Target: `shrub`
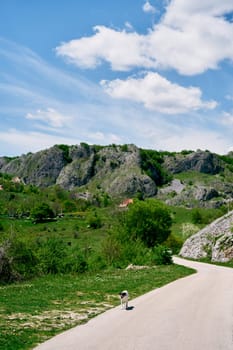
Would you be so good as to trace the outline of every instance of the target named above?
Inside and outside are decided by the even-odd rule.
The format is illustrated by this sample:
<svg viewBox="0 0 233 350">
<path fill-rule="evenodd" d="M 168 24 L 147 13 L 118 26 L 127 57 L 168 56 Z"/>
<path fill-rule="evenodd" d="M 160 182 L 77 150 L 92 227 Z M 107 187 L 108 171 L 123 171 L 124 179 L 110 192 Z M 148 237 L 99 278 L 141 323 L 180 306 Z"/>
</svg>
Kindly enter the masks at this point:
<svg viewBox="0 0 233 350">
<path fill-rule="evenodd" d="M 166 241 L 163 243 L 172 253 L 173 254 L 178 254 L 183 244 L 183 241 L 179 238 L 175 237 L 173 234 L 170 234 Z"/>
<path fill-rule="evenodd" d="M 54 213 L 51 207 L 46 203 L 42 203 L 32 209 L 31 212 L 31 217 L 35 223 L 39 223 L 51 220 L 55 217 Z"/>
<path fill-rule="evenodd" d="M 141 201 L 136 200 L 133 204 L 129 206 L 128 210 L 125 215 L 125 220 L 124 224 L 126 232 L 129 237 L 134 240 L 140 239 L 147 247 L 152 247 L 157 244 L 160 244 L 166 240 L 170 234 L 170 230 L 172 222 L 171 216 L 169 210 L 163 203 L 153 199 L 147 199 L 149 200 Z"/>
<path fill-rule="evenodd" d="M 88 217 L 87 222 L 88 222 L 88 226 L 91 228 L 96 229 L 100 228 L 102 225 L 101 218 L 98 216 L 97 215 L 95 212 L 94 214 L 92 214 Z"/>
<path fill-rule="evenodd" d="M 107 265 L 113 265 L 117 263 L 118 262 L 121 255 L 121 246 L 119 242 L 116 238 L 110 235 L 103 241 L 102 248 L 102 252 L 103 256 L 107 263 Z"/>
<path fill-rule="evenodd" d="M 121 151 L 124 152 L 128 152 L 128 146 L 129 145 L 125 144 L 121 146 Z"/>
<path fill-rule="evenodd" d="M 82 254 L 78 254 L 76 257 L 76 272 L 83 273 L 87 271 L 88 269 L 88 264 L 83 255 Z"/>
<path fill-rule="evenodd" d="M 151 249 L 149 249 L 143 244 L 141 240 L 137 240 L 135 241 L 131 241 L 125 242 L 122 248 L 122 254 L 121 261 L 123 265 L 122 267 L 124 267 L 130 264 L 139 265 L 150 265 L 151 263 Z"/>
<path fill-rule="evenodd" d="M 195 209 L 192 213 L 192 220 L 193 224 L 202 224 L 203 222 L 203 218 L 199 210 L 197 209 Z"/>
<path fill-rule="evenodd" d="M 166 265 L 171 264 L 173 263 L 172 258 L 172 254 L 171 250 L 164 246 L 160 245 L 159 245 L 153 248 L 153 262 L 157 265 Z"/>
<path fill-rule="evenodd" d="M 142 170 L 144 170 L 148 176 L 152 178 L 152 179 L 157 185 L 161 185 L 166 183 L 170 181 L 172 177 L 167 172 L 162 166 L 163 161 L 163 155 L 161 152 L 153 151 L 155 150 L 150 150 L 140 149 L 141 166 Z"/>
<path fill-rule="evenodd" d="M 90 256 L 88 260 L 88 270 L 91 271 L 98 271 L 102 270 L 107 267 L 106 260 L 103 256 L 102 254 L 96 253 Z"/>
<path fill-rule="evenodd" d="M 59 238 L 55 237 L 51 237 L 47 239 L 39 241 L 38 244 L 38 256 L 40 267 L 41 272 L 45 274 L 50 273 L 52 274 L 61 273 L 65 272 L 67 268 L 66 265 L 68 253 L 67 255 L 67 247 L 63 240 Z"/>
<path fill-rule="evenodd" d="M 68 257 L 64 260 L 64 264 L 63 271 L 67 273 L 72 272 L 84 273 L 85 272 L 88 270 L 88 264 L 84 256 L 81 252 L 77 251 L 72 255 L 73 256 Z"/>
<path fill-rule="evenodd" d="M 12 266 L 12 259 L 9 257 L 8 252 L 7 246 L 4 245 L 0 247 L 0 283 L 9 283 L 16 280 L 17 279 L 17 275 Z"/>
<path fill-rule="evenodd" d="M 63 144 L 60 144 L 56 146 L 61 150 L 62 150 L 65 161 L 68 163 L 72 162 L 72 158 L 70 156 L 70 149 L 68 145 Z"/>
<path fill-rule="evenodd" d="M 28 243 L 24 242 L 20 240 L 15 240 L 10 243 L 9 250 L 9 255 L 11 259 L 12 269 L 16 272 L 18 276 L 23 279 L 28 278 L 34 275 L 37 269 L 38 260 L 36 256 L 35 251 L 32 246 Z"/>
<path fill-rule="evenodd" d="M 5 241 L 0 248 L 0 282 L 11 282 L 28 278 L 34 275 L 36 271 L 38 261 L 36 257 L 35 253 L 31 246 L 27 243 L 15 239 L 13 240 Z"/>
</svg>

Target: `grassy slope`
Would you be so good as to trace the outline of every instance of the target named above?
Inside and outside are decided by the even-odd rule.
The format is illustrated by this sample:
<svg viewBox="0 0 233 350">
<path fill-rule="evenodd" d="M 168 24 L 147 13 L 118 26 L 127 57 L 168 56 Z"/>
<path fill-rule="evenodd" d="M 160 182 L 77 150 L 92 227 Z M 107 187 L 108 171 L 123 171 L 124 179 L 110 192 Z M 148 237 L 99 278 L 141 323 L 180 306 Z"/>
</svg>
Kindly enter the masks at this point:
<svg viewBox="0 0 233 350">
<path fill-rule="evenodd" d="M 170 282 L 178 278 L 186 276 L 194 271 L 185 267 L 176 265 L 171 265 L 141 270 L 115 270 L 92 274 L 74 275 L 54 275 L 38 278 L 28 282 L 0 287 L 0 349 L 9 350 L 30 349 L 38 343 L 42 342 L 48 338 L 66 329 L 84 322 L 107 309 L 119 304 L 118 293 L 123 289 L 128 288 L 131 299 Z"/>
<path fill-rule="evenodd" d="M 97 314 L 119 303 L 117 293 L 121 290 L 127 288 L 132 298 L 193 272 L 181 266 L 164 266 L 138 271 L 112 270 L 94 274 L 54 276 L 50 275 L 39 278 L 23 283 L 0 287 L 0 349 L 8 350 L 31 349 L 36 343 L 41 342 L 63 330 L 86 321 Z M 103 225 L 99 230 L 88 229 L 88 211 L 83 215 L 74 215 L 70 218 L 66 213 L 65 217 L 55 222 L 35 225 L 28 220 L 15 220 L 7 218 L 0 218 L 4 229 L 0 233 L 0 242 L 11 236 L 26 240 L 34 240 L 40 237 L 59 236 L 72 245 L 67 245 L 67 249 L 71 249 L 76 245 L 81 249 L 91 246 L 93 251 L 99 250 L 103 238 L 110 227 L 114 225 L 115 213 L 118 203 L 110 207 L 104 208 L 95 208 L 97 214 L 101 217 Z M 175 236 L 183 238 L 182 233 L 182 224 L 192 222 L 192 211 L 184 208 L 171 208 L 174 219 L 172 231 Z M 9 201 L 8 196 L 0 203 L 3 210 L 5 200 L 13 205 L 22 199 L 26 201 L 27 195 L 17 194 Z M 46 197 L 50 198 L 52 191 L 41 195 L 40 202 Z M 200 209 L 203 215 L 208 215 L 208 210 Z M 38 202 L 40 200 L 35 196 L 34 201 Z"/>
</svg>

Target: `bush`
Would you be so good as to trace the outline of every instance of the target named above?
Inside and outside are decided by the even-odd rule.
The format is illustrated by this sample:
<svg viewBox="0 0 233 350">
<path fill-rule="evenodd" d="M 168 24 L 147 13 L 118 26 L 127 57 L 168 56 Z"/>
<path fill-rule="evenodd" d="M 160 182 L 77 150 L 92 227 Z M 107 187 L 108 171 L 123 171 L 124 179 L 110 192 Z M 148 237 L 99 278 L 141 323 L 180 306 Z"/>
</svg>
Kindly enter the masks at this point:
<svg viewBox="0 0 233 350">
<path fill-rule="evenodd" d="M 118 263 L 121 255 L 121 246 L 119 242 L 116 238 L 110 235 L 103 241 L 102 248 L 102 252 L 103 256 L 106 261 L 107 265 L 114 265 Z"/>
<path fill-rule="evenodd" d="M 17 272 L 17 274 L 23 278 L 23 279 L 28 278 L 34 275 L 36 271 L 38 261 L 34 250 L 31 245 L 25 242 L 19 240 L 15 240 L 17 241 L 12 242 L 10 247 L 9 249 L 9 253 L 12 259 L 12 262 L 13 270 Z"/>
<path fill-rule="evenodd" d="M 176 237 L 172 234 L 170 234 L 166 241 L 162 244 L 165 246 L 173 253 L 171 254 L 178 254 L 183 244 L 183 241 L 179 238 Z"/>
<path fill-rule="evenodd" d="M 42 203 L 32 209 L 31 212 L 31 217 L 35 223 L 39 223 L 48 221 L 54 219 L 55 216 L 53 211 L 51 207 L 46 203 Z"/>
<path fill-rule="evenodd" d="M 164 163 L 163 157 L 163 153 L 152 150 L 150 150 L 140 149 L 141 167 L 149 177 L 153 178 L 152 179 L 157 185 L 161 185 L 166 183 L 170 181 L 172 177 L 167 172 L 162 166 L 163 161 Z"/>
<path fill-rule="evenodd" d="M 72 256 L 67 257 L 64 261 L 63 273 L 64 272 L 68 273 L 71 272 L 83 273 L 86 272 L 88 269 L 88 264 L 84 256 L 81 252 L 77 251 L 75 252 L 74 252 Z"/>
<path fill-rule="evenodd" d="M 172 258 L 172 254 L 171 250 L 164 246 L 160 245 L 159 245 L 153 248 L 153 259 L 152 261 L 157 265 L 166 265 L 171 264 L 173 263 Z"/>
<path fill-rule="evenodd" d="M 88 217 L 87 223 L 88 221 L 88 226 L 91 228 L 96 229 L 101 228 L 102 224 L 101 219 L 96 213 L 92 214 Z"/>
<path fill-rule="evenodd" d="M 193 224 L 202 224 L 203 222 L 203 218 L 199 210 L 197 209 L 195 209 L 192 213 L 192 220 Z"/>
<path fill-rule="evenodd" d="M 160 244 L 166 240 L 170 234 L 170 230 L 172 222 L 171 216 L 169 210 L 163 203 L 153 199 L 147 199 L 149 200 L 141 201 L 136 200 L 133 204 L 129 206 L 129 208 L 125 215 L 125 220 L 124 224 L 126 232 L 129 238 L 135 240 L 139 239 L 148 247 L 152 247 L 157 244 Z"/>
<path fill-rule="evenodd" d="M 12 259 L 9 257 L 8 252 L 7 246 L 4 245 L 0 247 L 0 283 L 9 283 L 14 281 L 17 280 L 17 275 L 12 266 Z"/>
<path fill-rule="evenodd" d="M 12 282 L 12 281 L 25 279 L 33 276 L 37 269 L 37 265 L 38 261 L 36 257 L 35 252 L 29 244 L 19 240 L 15 240 L 5 242 L 3 246 L 0 249 L 0 281 L 3 282 Z"/>
<path fill-rule="evenodd" d="M 55 237 L 51 237 L 46 240 L 41 240 L 43 241 L 38 242 L 38 256 L 40 267 L 41 272 L 45 274 L 51 273 L 52 274 L 61 273 L 66 272 L 67 266 L 66 268 L 67 258 L 67 247 L 65 243 L 64 243 L 62 239 Z"/>
<path fill-rule="evenodd" d="M 107 266 L 106 261 L 103 256 L 104 255 L 100 254 L 96 253 L 98 254 L 93 254 L 89 257 L 88 262 L 88 267 L 89 271 L 99 271 L 105 269 Z"/>
</svg>

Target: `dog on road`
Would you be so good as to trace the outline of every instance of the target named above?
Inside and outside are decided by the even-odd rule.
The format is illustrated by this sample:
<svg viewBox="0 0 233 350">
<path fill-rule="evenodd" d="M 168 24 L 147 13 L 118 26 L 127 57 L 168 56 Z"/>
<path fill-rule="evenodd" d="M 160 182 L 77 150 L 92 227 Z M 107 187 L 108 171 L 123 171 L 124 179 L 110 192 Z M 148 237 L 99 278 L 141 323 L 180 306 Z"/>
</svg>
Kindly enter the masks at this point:
<svg viewBox="0 0 233 350">
<path fill-rule="evenodd" d="M 123 309 L 127 309 L 128 307 L 128 303 L 129 295 L 127 290 L 125 290 L 119 293 L 119 294 L 121 302 L 121 308 Z"/>
</svg>

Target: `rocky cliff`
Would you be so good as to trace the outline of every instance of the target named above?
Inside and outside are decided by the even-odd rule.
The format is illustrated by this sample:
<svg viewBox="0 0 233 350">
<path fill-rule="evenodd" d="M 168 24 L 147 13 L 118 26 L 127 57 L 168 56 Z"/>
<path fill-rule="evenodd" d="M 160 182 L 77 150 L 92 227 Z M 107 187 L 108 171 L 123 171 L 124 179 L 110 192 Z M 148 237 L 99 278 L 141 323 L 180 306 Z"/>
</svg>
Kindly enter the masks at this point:
<svg viewBox="0 0 233 350">
<path fill-rule="evenodd" d="M 97 188 L 113 196 L 134 196 L 139 193 L 144 197 L 156 196 L 171 205 L 184 205 L 188 207 L 201 206 L 217 207 L 222 205 L 226 199 L 233 199 L 232 179 L 233 169 L 233 155 L 223 158 L 208 151 L 199 151 L 195 152 L 187 151 L 176 153 L 160 152 L 149 150 L 143 150 L 133 145 L 91 146 L 82 142 L 80 145 L 69 146 L 65 145 L 56 145 L 48 149 L 14 158 L 0 157 L 0 172 L 20 177 L 24 183 L 45 187 L 57 184 L 68 190 L 77 189 L 93 191 Z M 189 176 L 193 172 L 208 176 L 208 181 L 190 181 Z M 179 175 L 187 172 L 185 181 L 179 179 Z"/>
<path fill-rule="evenodd" d="M 157 185 L 146 173 L 142 171 L 140 164 L 140 149 L 133 145 L 117 146 L 113 145 L 104 147 L 98 146 L 90 146 L 85 143 L 73 146 L 57 145 L 49 149 L 38 152 L 33 154 L 31 153 L 12 159 L 4 157 L 0 158 L 0 172 L 9 174 L 20 177 L 25 184 L 31 184 L 45 187 L 57 184 L 68 190 L 85 186 L 87 186 L 93 189 L 97 187 L 114 196 L 132 196 L 139 192 L 145 197 L 150 197 L 155 195 L 157 191 Z"/>
<path fill-rule="evenodd" d="M 169 155 L 165 156 L 164 161 L 164 165 L 170 172 L 174 174 L 191 170 L 212 175 L 220 173 L 224 168 L 223 164 L 218 156 L 218 155 L 212 153 L 208 151 L 202 151 L 200 150 L 196 152 L 184 153 L 178 153 L 174 155 Z"/>
<path fill-rule="evenodd" d="M 233 257 L 233 211 L 216 220 L 194 235 L 187 239 L 182 248 L 179 254 L 184 257 L 196 259 L 204 258 L 209 257 L 212 261 L 225 262 L 230 261 Z"/>
</svg>

